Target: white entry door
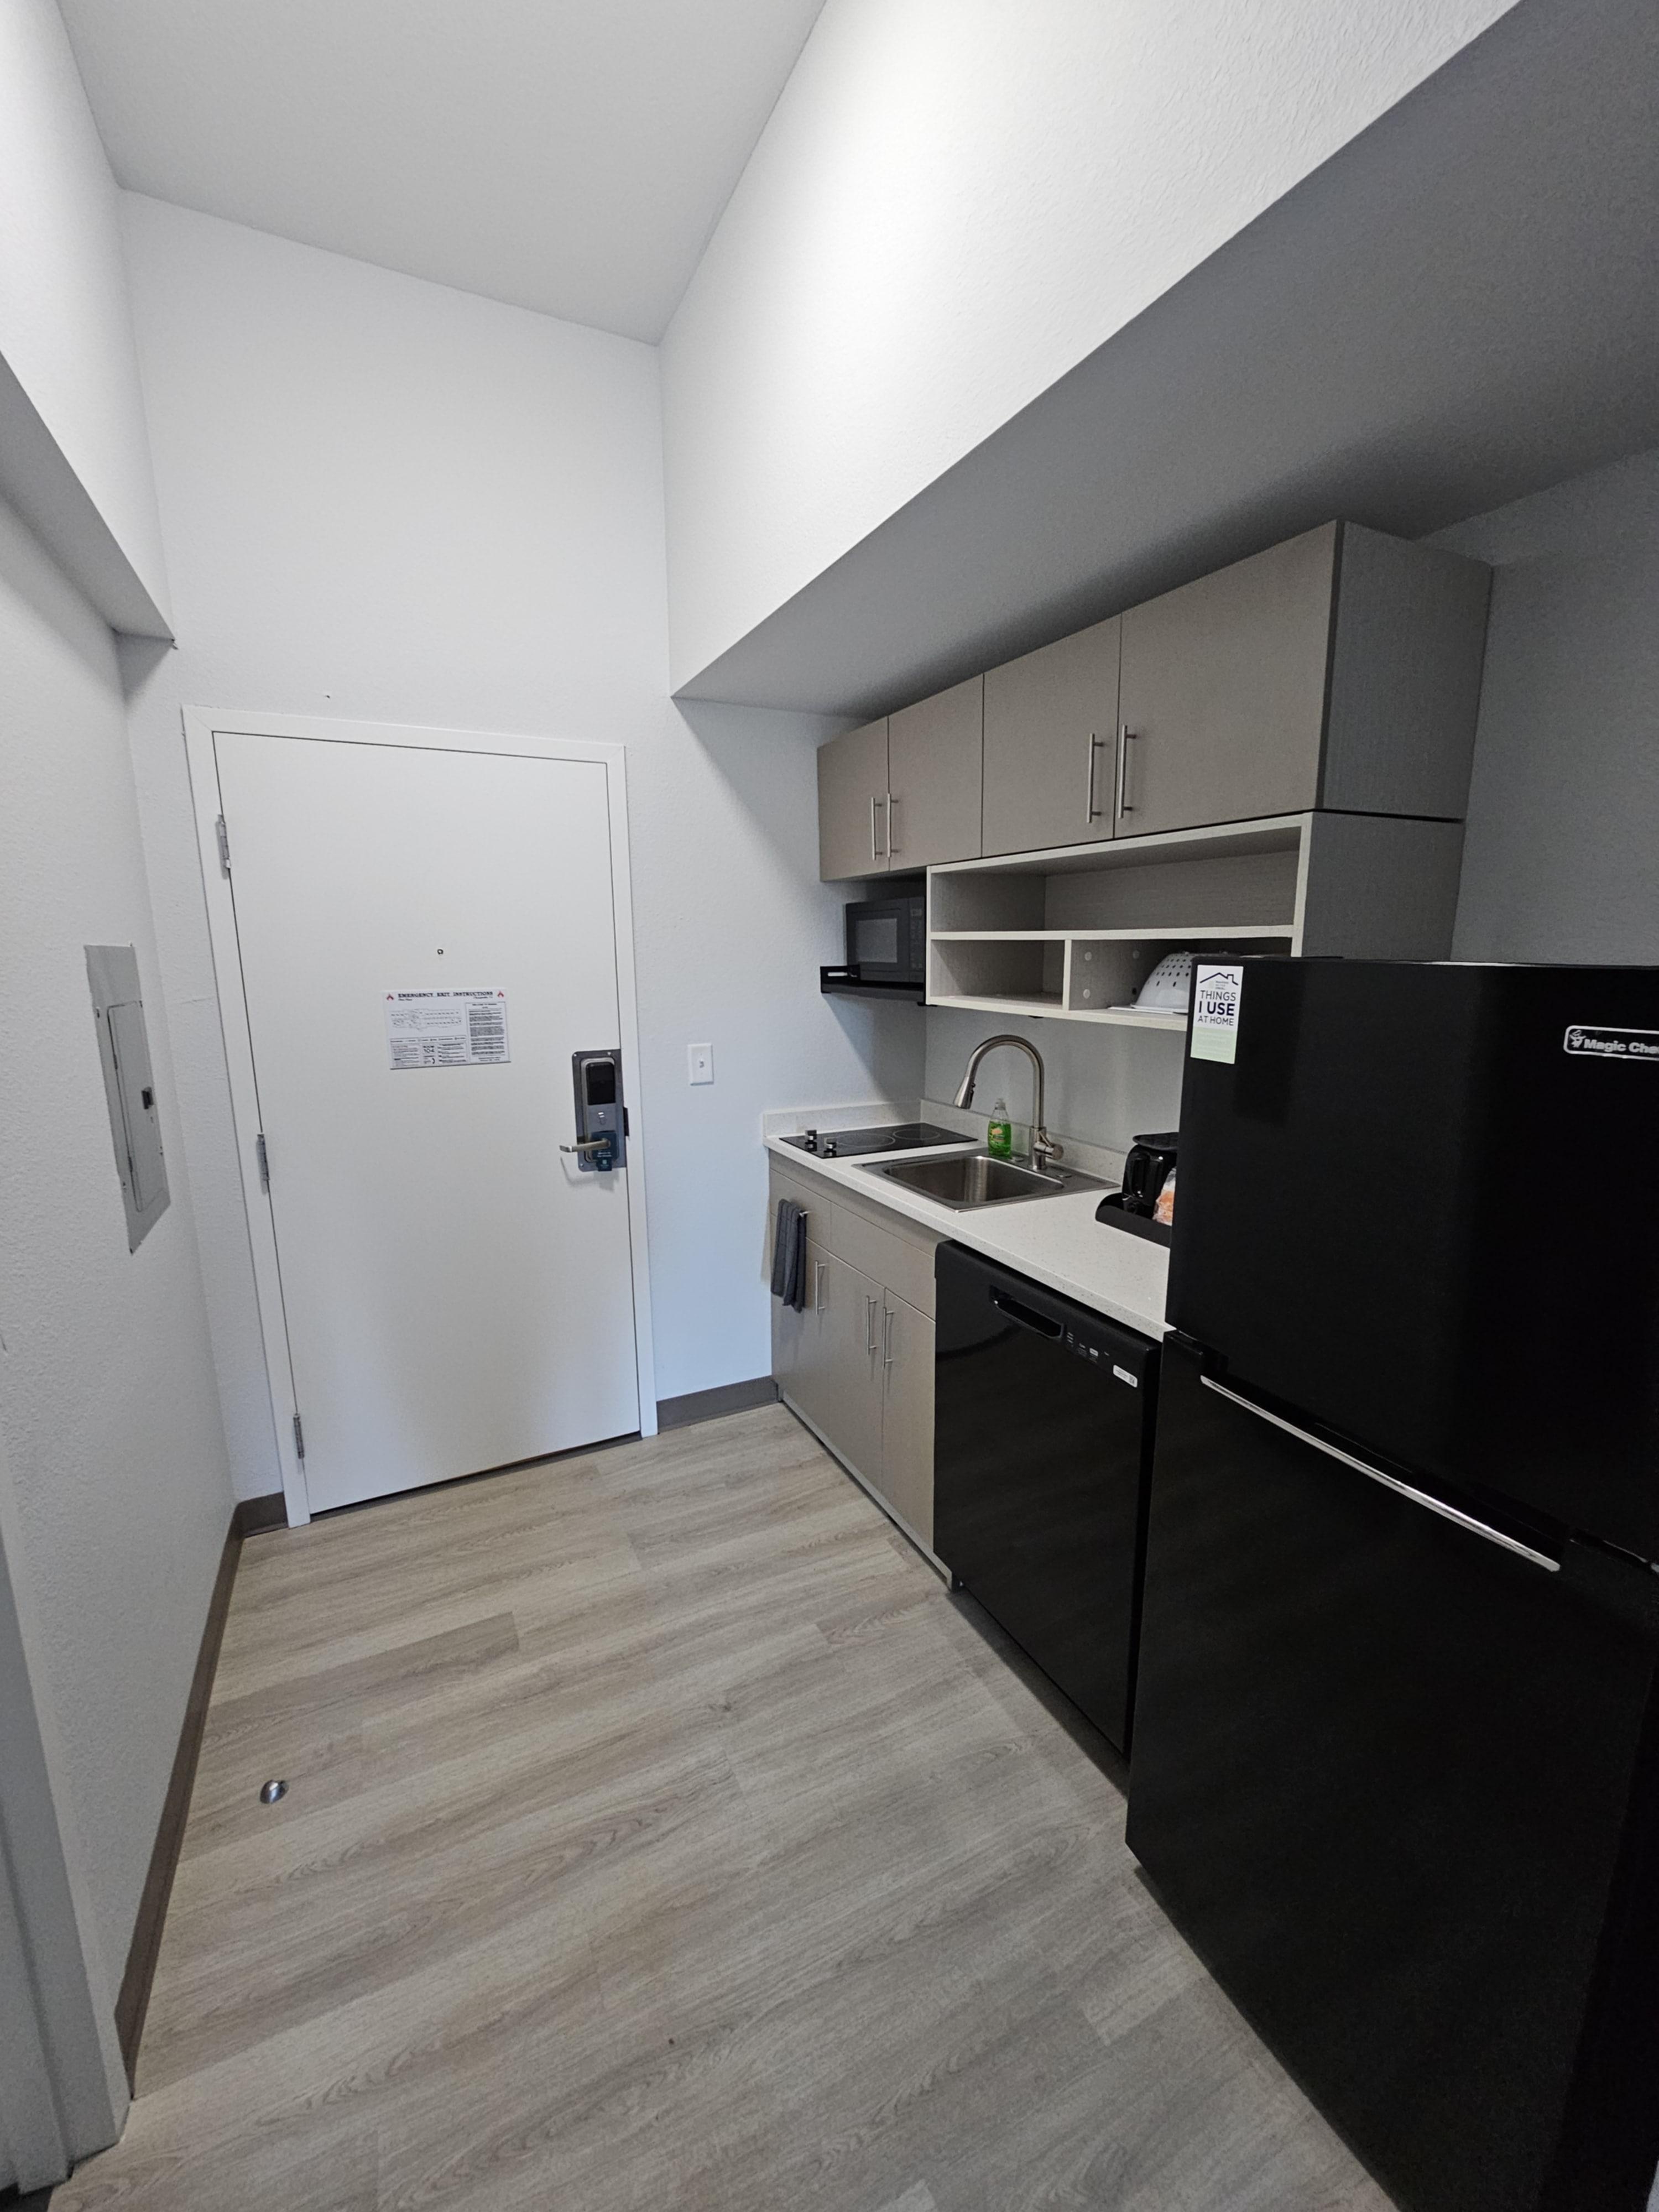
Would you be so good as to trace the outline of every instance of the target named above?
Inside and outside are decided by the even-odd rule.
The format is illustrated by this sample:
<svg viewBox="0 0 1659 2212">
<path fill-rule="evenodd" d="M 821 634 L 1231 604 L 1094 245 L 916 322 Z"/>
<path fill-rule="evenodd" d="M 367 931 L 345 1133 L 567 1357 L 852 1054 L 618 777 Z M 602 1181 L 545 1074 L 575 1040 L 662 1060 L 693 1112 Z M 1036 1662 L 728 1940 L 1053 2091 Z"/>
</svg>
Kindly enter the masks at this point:
<svg viewBox="0 0 1659 2212">
<path fill-rule="evenodd" d="M 313 1512 L 586 1444 L 639 1427 L 628 1169 L 586 1173 L 559 1146 L 576 1141 L 572 1054 L 622 1048 L 606 765 L 598 761 L 218 732 L 213 740 L 285 1329 Z"/>
</svg>

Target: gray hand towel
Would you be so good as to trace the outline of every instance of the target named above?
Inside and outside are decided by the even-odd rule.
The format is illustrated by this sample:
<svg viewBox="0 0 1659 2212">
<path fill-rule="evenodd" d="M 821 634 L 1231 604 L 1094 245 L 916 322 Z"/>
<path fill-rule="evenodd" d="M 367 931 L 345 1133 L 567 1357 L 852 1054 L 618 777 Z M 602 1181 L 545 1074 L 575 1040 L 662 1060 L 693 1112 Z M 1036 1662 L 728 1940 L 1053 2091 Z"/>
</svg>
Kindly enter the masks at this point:
<svg viewBox="0 0 1659 2212">
<path fill-rule="evenodd" d="M 786 1198 L 777 1200 L 771 1282 L 771 1294 L 797 1311 L 805 1310 L 806 1212 L 800 1205 Z"/>
</svg>

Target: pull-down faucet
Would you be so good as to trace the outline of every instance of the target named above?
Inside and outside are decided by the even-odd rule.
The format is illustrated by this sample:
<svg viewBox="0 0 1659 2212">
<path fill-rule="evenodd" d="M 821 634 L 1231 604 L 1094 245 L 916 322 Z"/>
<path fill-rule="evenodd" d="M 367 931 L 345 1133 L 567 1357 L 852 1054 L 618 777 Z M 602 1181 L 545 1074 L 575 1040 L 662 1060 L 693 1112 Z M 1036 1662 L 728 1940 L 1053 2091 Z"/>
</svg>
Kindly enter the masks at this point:
<svg viewBox="0 0 1659 2212">
<path fill-rule="evenodd" d="M 1045 1124 L 1044 1104 L 1045 1073 L 1042 1059 L 1036 1048 L 1023 1036 L 1006 1032 L 988 1037 L 974 1048 L 954 1102 L 959 1110 L 972 1104 L 978 1073 L 984 1057 L 999 1047 L 1015 1048 L 1027 1054 L 1033 1066 L 1035 1088 L 1030 1158 L 1032 1166 L 1041 1171 L 1051 1161 L 1063 1158 L 1063 1148 L 1049 1138 Z"/>
</svg>

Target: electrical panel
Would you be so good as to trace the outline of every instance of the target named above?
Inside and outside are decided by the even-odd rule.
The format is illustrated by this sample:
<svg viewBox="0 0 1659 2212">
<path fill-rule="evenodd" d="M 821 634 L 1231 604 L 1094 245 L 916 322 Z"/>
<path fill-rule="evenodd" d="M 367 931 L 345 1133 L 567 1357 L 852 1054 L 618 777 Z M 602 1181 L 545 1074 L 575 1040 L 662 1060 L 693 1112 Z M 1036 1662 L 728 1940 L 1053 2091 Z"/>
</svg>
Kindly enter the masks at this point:
<svg viewBox="0 0 1659 2212">
<path fill-rule="evenodd" d="M 117 1167 L 125 1211 L 130 1250 L 135 1250 L 168 1205 L 169 1196 L 135 948 L 129 946 L 86 946 L 85 951 Z"/>
</svg>

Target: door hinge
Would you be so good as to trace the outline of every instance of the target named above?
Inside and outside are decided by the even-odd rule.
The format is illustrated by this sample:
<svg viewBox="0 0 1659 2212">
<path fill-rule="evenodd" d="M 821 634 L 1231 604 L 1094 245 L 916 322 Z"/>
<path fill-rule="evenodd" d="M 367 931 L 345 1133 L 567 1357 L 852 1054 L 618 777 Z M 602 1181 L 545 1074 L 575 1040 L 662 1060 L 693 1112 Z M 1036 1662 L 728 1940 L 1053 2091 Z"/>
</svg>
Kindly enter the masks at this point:
<svg viewBox="0 0 1659 2212">
<path fill-rule="evenodd" d="M 231 866 L 227 825 L 224 816 L 222 812 L 216 819 L 216 832 L 221 866 L 224 876 L 230 877 Z"/>
<path fill-rule="evenodd" d="M 270 1172 L 267 1144 L 264 1134 L 261 1132 L 256 1138 L 256 1152 L 262 1188 L 268 1193 L 270 1188 Z"/>
<path fill-rule="evenodd" d="M 296 1413 L 293 1418 L 293 1427 L 296 1455 L 302 1462 L 305 1459 L 306 1454 L 303 1430 L 301 1416 Z"/>
</svg>

